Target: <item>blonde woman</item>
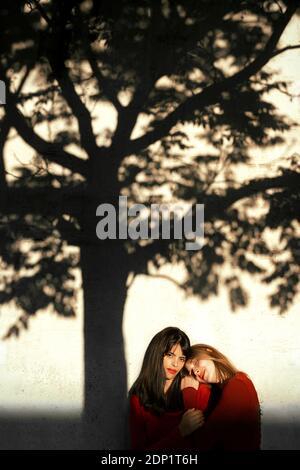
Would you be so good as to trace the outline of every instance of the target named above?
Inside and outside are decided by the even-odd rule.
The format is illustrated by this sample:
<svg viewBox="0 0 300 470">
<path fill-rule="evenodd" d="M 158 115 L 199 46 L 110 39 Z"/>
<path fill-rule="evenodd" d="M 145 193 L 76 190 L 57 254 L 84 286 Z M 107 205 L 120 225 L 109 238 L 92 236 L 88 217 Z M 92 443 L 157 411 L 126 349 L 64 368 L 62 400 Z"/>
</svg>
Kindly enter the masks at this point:
<svg viewBox="0 0 300 470">
<path fill-rule="evenodd" d="M 205 344 L 197 344 L 192 346 L 185 366 L 191 375 L 187 380 L 183 379 L 182 387 L 194 388 L 195 401 L 190 402 L 189 406 L 197 406 L 196 400 L 199 383 L 211 384 L 211 388 L 221 392 L 217 401 L 208 412 L 204 425 L 190 436 L 192 447 L 198 450 L 258 450 L 260 446 L 260 408 L 257 393 L 251 380 L 244 372 L 238 371 L 234 365 L 220 352 L 215 348 Z"/>
</svg>

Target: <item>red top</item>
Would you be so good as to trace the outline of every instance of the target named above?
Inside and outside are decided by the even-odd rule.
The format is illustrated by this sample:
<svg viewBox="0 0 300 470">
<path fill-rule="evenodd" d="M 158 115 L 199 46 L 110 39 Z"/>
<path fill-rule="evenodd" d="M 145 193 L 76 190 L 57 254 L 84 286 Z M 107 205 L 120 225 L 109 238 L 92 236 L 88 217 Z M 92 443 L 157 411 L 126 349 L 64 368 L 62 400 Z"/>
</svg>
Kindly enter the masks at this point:
<svg viewBox="0 0 300 470">
<path fill-rule="evenodd" d="M 156 415 L 142 406 L 137 396 L 133 395 L 130 399 L 130 419 L 131 449 L 153 450 L 164 449 L 169 450 L 186 449 L 190 448 L 190 441 L 186 438 L 182 437 L 179 430 L 179 426 L 184 410 L 163 413 L 162 415 Z M 183 390 L 184 404 L 186 409 L 193 408 L 197 408 L 204 411 L 206 409 L 210 393 L 210 387 L 202 383 L 197 390 L 189 387 Z"/>
<path fill-rule="evenodd" d="M 253 384 L 246 374 L 238 372 L 234 377 L 230 379 L 224 387 L 220 398 L 216 406 L 208 417 L 203 426 L 191 435 L 192 448 L 196 450 L 258 450 L 260 447 L 260 408 L 257 394 Z M 196 397 L 194 402 L 196 405 Z"/>
</svg>

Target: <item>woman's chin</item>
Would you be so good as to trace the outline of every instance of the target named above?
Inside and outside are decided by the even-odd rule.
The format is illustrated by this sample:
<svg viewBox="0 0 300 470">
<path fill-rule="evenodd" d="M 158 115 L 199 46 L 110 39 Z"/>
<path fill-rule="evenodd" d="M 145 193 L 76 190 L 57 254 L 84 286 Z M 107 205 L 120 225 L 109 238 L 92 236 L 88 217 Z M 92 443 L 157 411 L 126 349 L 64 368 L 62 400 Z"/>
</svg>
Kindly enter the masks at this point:
<svg viewBox="0 0 300 470">
<path fill-rule="evenodd" d="M 198 377 L 196 377 L 197 381 L 200 383 L 202 383 L 207 384 L 208 382 L 202 378 Z"/>
</svg>

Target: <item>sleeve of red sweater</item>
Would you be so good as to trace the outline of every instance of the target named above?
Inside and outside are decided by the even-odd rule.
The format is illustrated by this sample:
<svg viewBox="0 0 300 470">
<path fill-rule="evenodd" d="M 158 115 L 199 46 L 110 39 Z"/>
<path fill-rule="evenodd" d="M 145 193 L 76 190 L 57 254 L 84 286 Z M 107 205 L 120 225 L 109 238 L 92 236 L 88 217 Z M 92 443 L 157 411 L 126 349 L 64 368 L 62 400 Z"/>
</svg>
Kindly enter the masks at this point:
<svg viewBox="0 0 300 470">
<path fill-rule="evenodd" d="M 259 405 L 254 387 L 250 380 L 244 381 L 234 377 L 223 389 L 221 398 L 215 408 L 209 416 L 202 428 L 196 431 L 193 436 L 195 447 L 199 450 L 219 449 L 230 450 L 254 450 L 259 449 L 260 442 L 259 419 Z"/>
<path fill-rule="evenodd" d="M 144 411 L 141 405 L 137 396 L 133 395 L 130 400 L 130 422 L 131 444 L 131 448 L 135 450 L 149 450 L 153 449 L 157 450 L 162 449 L 174 449 L 183 448 L 187 441 L 181 436 L 178 425 L 165 436 L 156 442 L 149 445 L 147 441 L 146 430 L 146 424 L 144 416 Z"/>
<path fill-rule="evenodd" d="M 195 388 L 191 387 L 184 388 L 182 392 L 183 396 L 184 403 L 184 407 L 186 410 L 194 408 L 198 409 L 204 412 L 207 407 L 210 395 L 211 390 L 209 385 L 203 384 L 199 384 L 197 391 Z"/>
</svg>

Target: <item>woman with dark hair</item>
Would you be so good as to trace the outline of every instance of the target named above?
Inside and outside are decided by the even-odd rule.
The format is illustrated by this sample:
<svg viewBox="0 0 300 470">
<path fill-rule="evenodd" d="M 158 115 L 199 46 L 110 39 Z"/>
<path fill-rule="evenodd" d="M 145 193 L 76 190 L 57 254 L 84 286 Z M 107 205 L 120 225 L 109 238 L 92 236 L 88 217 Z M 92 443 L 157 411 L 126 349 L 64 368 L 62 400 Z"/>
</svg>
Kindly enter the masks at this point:
<svg viewBox="0 0 300 470">
<path fill-rule="evenodd" d="M 129 391 L 130 401 L 130 419 L 131 445 L 133 449 L 167 449 L 171 450 L 189 448 L 190 444 L 186 438 L 203 424 L 203 415 L 201 411 L 189 408 L 184 414 L 184 403 L 181 391 L 181 380 L 183 376 L 183 370 L 190 345 L 187 335 L 179 329 L 174 327 L 168 327 L 156 334 L 151 341 L 146 351 L 139 376 Z M 209 391 L 206 387 L 198 388 L 198 404 L 199 408 L 207 406 Z"/>
<path fill-rule="evenodd" d="M 260 450 L 260 408 L 257 393 L 251 380 L 245 373 L 238 371 L 232 363 L 218 350 L 205 344 L 198 344 L 191 347 L 186 367 L 194 378 L 194 386 L 189 378 L 190 406 L 197 406 L 197 396 L 196 389 L 200 383 L 211 384 L 212 389 L 219 389 L 220 393 L 218 400 L 214 407 L 206 417 L 204 426 L 192 434 L 191 439 L 193 448 L 199 450 Z"/>
</svg>

